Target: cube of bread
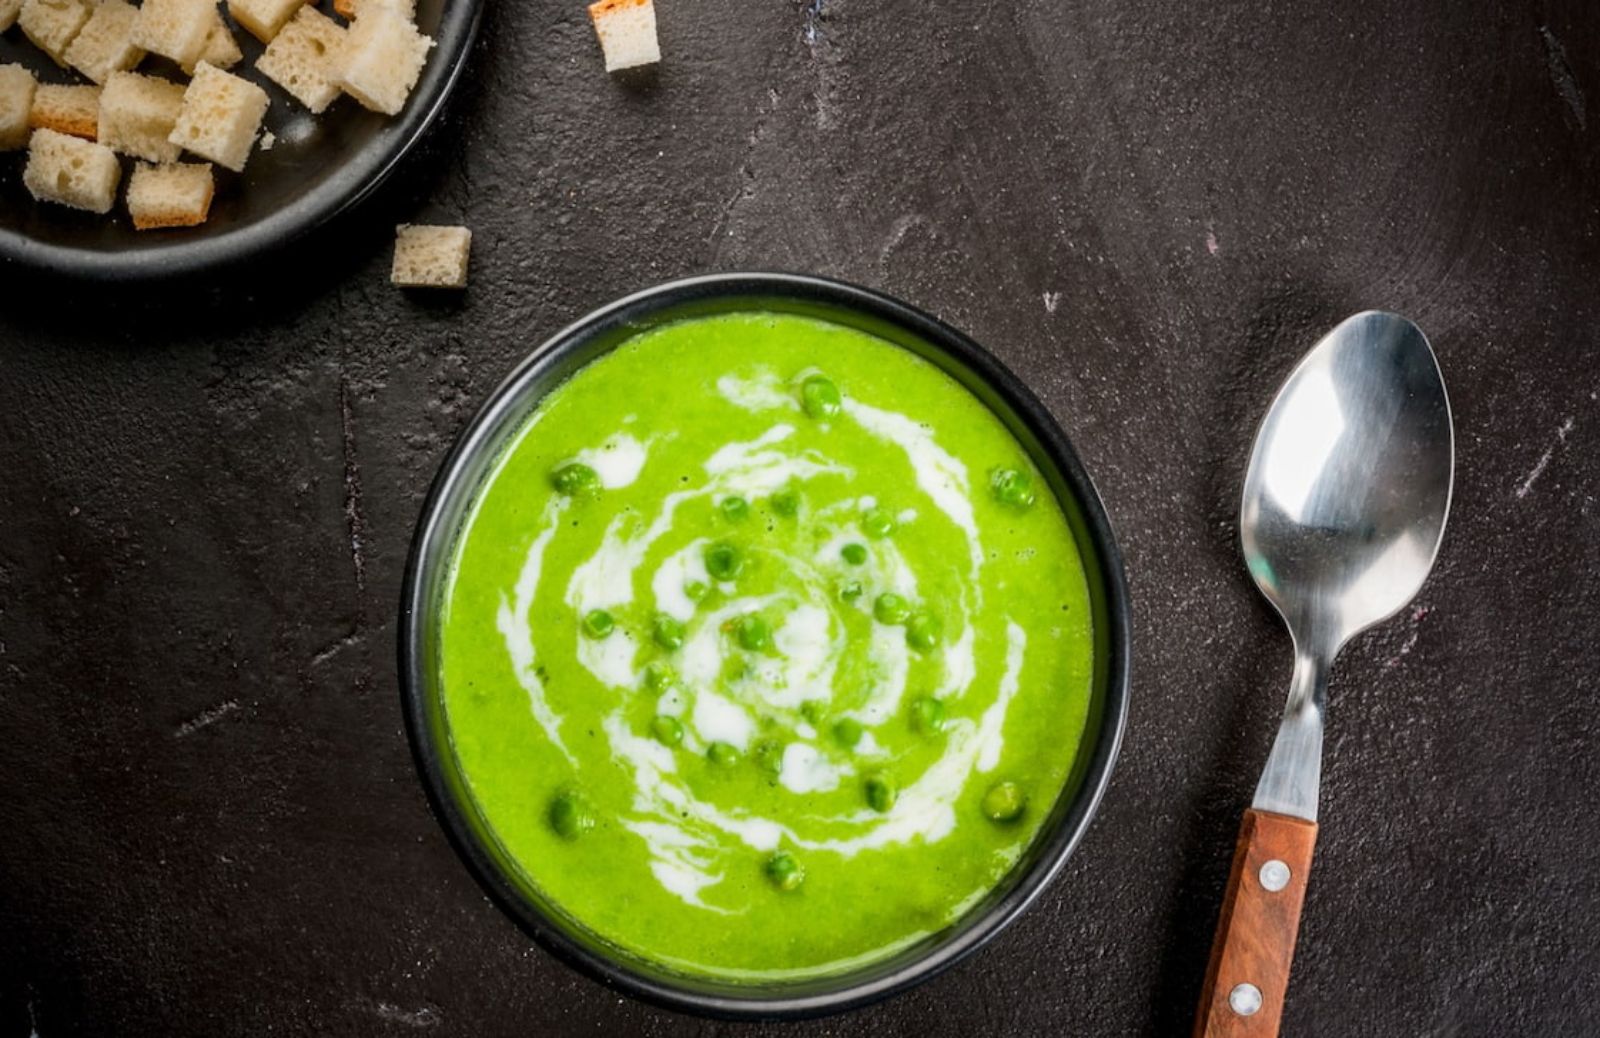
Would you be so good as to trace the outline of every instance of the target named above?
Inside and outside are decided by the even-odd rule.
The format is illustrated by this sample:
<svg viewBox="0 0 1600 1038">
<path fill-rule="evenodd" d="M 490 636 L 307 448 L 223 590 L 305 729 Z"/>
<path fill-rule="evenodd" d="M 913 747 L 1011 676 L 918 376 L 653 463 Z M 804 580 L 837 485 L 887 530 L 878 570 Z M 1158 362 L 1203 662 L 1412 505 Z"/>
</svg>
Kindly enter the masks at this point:
<svg viewBox="0 0 1600 1038">
<path fill-rule="evenodd" d="M 25 0 L 18 16 L 18 22 L 27 38 L 59 64 L 65 66 L 65 51 L 90 18 L 91 6 L 83 0 Z"/>
<path fill-rule="evenodd" d="M 237 172 L 244 168 L 269 103 L 268 94 L 256 85 L 201 61 L 184 95 L 181 110 L 169 140 L 190 152 Z"/>
<path fill-rule="evenodd" d="M 65 52 L 66 62 L 96 83 L 104 84 L 111 73 L 133 68 L 143 57 L 145 53 L 131 42 L 132 27 L 137 15 L 137 9 L 123 0 L 104 0 L 94 10 L 89 19 Z"/>
<path fill-rule="evenodd" d="M 229 12 L 238 23 L 263 43 L 269 43 L 306 0 L 227 0 Z"/>
<path fill-rule="evenodd" d="M 0 32 L 4 32 L 17 22 L 24 0 L 0 0 Z"/>
<path fill-rule="evenodd" d="M 415 0 L 334 0 L 333 6 L 336 13 L 347 19 L 353 19 L 363 5 L 372 4 L 387 7 L 408 20 L 415 22 Z"/>
<path fill-rule="evenodd" d="M 114 202 L 121 169 L 115 154 L 103 145 L 86 141 L 45 128 L 34 130 L 30 140 L 27 163 L 23 177 L 25 186 L 36 199 L 102 214 L 109 212 Z"/>
<path fill-rule="evenodd" d="M 610 72 L 658 63 L 660 59 L 656 18 L 652 0 L 599 0 L 589 6 L 588 10 L 604 54 L 606 71 Z"/>
<path fill-rule="evenodd" d="M 132 72 L 116 72 L 107 81 L 100 98 L 98 129 L 98 140 L 118 153 L 156 162 L 173 162 L 179 157 L 180 147 L 169 139 L 183 105 L 185 86 L 159 78 Z"/>
<path fill-rule="evenodd" d="M 414 24 L 393 10 L 380 6 L 366 6 L 361 9 L 346 32 L 344 44 L 335 60 L 338 86 L 367 108 L 393 116 L 400 111 L 419 77 L 433 40 L 419 32 Z"/>
<path fill-rule="evenodd" d="M 30 120 L 36 82 L 31 72 L 21 64 L 0 65 L 0 151 L 18 150 L 26 146 L 32 128 Z"/>
<path fill-rule="evenodd" d="M 144 0 L 134 24 L 132 35 L 133 44 L 147 51 L 170 59 L 181 66 L 192 67 L 199 60 L 217 15 L 216 0 Z"/>
<path fill-rule="evenodd" d="M 404 287 L 426 287 L 465 288 L 467 279 L 471 231 L 465 227 L 451 226 L 398 225 L 391 275 L 392 284 Z"/>
<path fill-rule="evenodd" d="M 127 205 L 135 228 L 141 230 L 160 228 L 197 226 L 206 220 L 214 191 L 214 181 L 210 164 L 185 163 L 154 165 L 139 162 L 130 180 L 127 192 Z"/>
<path fill-rule="evenodd" d="M 98 113 L 102 88 L 91 85 L 70 85 L 40 84 L 35 91 L 29 119 L 31 127 L 45 128 L 89 140 L 96 140 L 98 132 Z"/>
<path fill-rule="evenodd" d="M 185 73 L 192 76 L 199 61 L 204 61 L 219 69 L 229 69 L 243 59 L 243 53 L 229 28 L 223 20 L 220 9 L 212 9 L 212 24 L 197 62 L 182 66 Z"/>
<path fill-rule="evenodd" d="M 335 80 L 329 56 L 338 54 L 346 31 L 337 23 L 312 7 L 301 8 L 276 36 L 256 63 L 257 70 L 279 85 L 314 113 L 322 113 L 341 91 Z"/>
</svg>

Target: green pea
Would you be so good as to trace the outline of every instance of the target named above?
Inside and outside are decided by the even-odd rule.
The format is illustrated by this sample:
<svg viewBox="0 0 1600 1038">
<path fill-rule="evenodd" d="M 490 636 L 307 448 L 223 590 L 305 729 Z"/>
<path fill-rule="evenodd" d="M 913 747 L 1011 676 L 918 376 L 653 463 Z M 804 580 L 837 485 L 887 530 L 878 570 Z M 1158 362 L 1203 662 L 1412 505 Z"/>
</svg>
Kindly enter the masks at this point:
<svg viewBox="0 0 1600 1038">
<path fill-rule="evenodd" d="M 654 618 L 652 633 L 654 639 L 658 645 L 667 650 L 676 650 L 682 646 L 685 635 L 685 630 L 683 624 L 668 614 L 659 614 Z"/>
<path fill-rule="evenodd" d="M 859 543 L 850 543 L 843 546 L 840 554 L 847 563 L 858 566 L 866 562 L 868 555 L 867 549 Z"/>
<path fill-rule="evenodd" d="M 825 715 L 825 706 L 820 700 L 809 700 L 802 703 L 800 709 L 801 716 L 810 724 L 814 726 L 820 725 L 822 719 Z"/>
<path fill-rule="evenodd" d="M 935 734 L 943 730 L 945 718 L 945 709 L 942 701 L 930 696 L 919 696 L 910 703 L 910 720 L 912 729 L 923 734 Z"/>
<path fill-rule="evenodd" d="M 696 580 L 687 582 L 684 587 L 684 593 L 692 602 L 699 602 L 704 600 L 709 592 L 709 587 L 706 583 Z"/>
<path fill-rule="evenodd" d="M 919 652 L 927 652 L 937 646 L 942 636 L 942 624 L 938 617 L 924 610 L 918 610 L 911 615 L 906 623 L 906 637 L 908 645 Z"/>
<path fill-rule="evenodd" d="M 836 385 L 827 377 L 820 375 L 813 375 L 806 378 L 801 384 L 801 399 L 804 410 L 812 418 L 820 420 L 835 417 L 842 407 L 842 397 Z"/>
<path fill-rule="evenodd" d="M 834 737 L 841 745 L 847 748 L 853 748 L 858 744 L 864 732 L 863 726 L 857 721 L 851 718 L 844 718 L 836 722 L 833 728 Z"/>
<path fill-rule="evenodd" d="M 774 513 L 785 518 L 791 518 L 798 514 L 801 502 L 800 494 L 792 488 L 786 488 L 773 494 L 770 499 L 770 504 Z"/>
<path fill-rule="evenodd" d="M 652 661 L 644 667 L 644 683 L 649 692 L 658 693 L 666 691 L 676 682 L 676 674 L 670 666 L 660 661 Z"/>
<path fill-rule="evenodd" d="M 595 639 L 602 639 L 611 634 L 615 626 L 615 621 L 610 613 L 602 609 L 594 609 L 587 613 L 582 620 L 582 625 L 586 634 Z"/>
<path fill-rule="evenodd" d="M 757 614 L 748 614 L 739 618 L 735 624 L 735 631 L 738 642 L 745 650 L 758 651 L 766 649 L 771 644 L 771 634 L 769 624 Z"/>
<path fill-rule="evenodd" d="M 733 522 L 741 522 L 748 517 L 749 509 L 749 503 L 745 498 L 735 495 L 723 498 L 719 507 L 724 517 Z"/>
<path fill-rule="evenodd" d="M 862 784 L 865 800 L 872 809 L 881 813 L 887 813 L 892 807 L 896 799 L 896 791 L 891 781 L 883 775 L 874 774 L 867 777 Z"/>
<path fill-rule="evenodd" d="M 795 890 L 803 883 L 805 876 L 804 869 L 794 857 L 786 852 L 777 852 L 769 857 L 765 865 L 765 871 L 769 881 L 781 891 L 790 892 Z"/>
<path fill-rule="evenodd" d="M 568 791 L 560 794 L 551 802 L 547 817 L 551 828 L 562 838 L 570 841 L 575 840 L 593 828 L 596 822 L 593 810 L 579 794 Z"/>
<path fill-rule="evenodd" d="M 758 767 L 772 775 L 777 775 L 781 772 L 784 747 L 781 742 L 769 739 L 757 743 L 752 752 L 752 757 Z"/>
<path fill-rule="evenodd" d="M 997 468 L 991 473 L 990 488 L 992 496 L 1002 504 L 1020 511 L 1028 509 L 1035 503 L 1036 498 L 1030 475 L 1015 468 Z"/>
<path fill-rule="evenodd" d="M 864 533 L 869 537 L 875 539 L 881 539 L 893 533 L 897 527 L 897 522 L 893 514 L 882 508 L 873 508 L 862 517 L 860 525 Z"/>
<path fill-rule="evenodd" d="M 726 542 L 717 542 L 707 546 L 704 552 L 704 562 L 709 574 L 718 581 L 729 581 L 738 577 L 743 567 L 743 555 L 736 546 Z"/>
<path fill-rule="evenodd" d="M 731 744 L 721 741 L 716 741 L 711 743 L 707 750 L 707 758 L 714 765 L 721 767 L 731 767 L 739 761 L 741 756 L 739 750 Z"/>
<path fill-rule="evenodd" d="M 598 493 L 601 488 L 600 476 L 593 468 L 578 462 L 571 462 L 555 469 L 550 476 L 551 484 L 557 492 L 569 496 L 592 496 Z"/>
<path fill-rule="evenodd" d="M 983 798 L 981 808 L 986 817 L 997 823 L 1006 823 L 1014 821 L 1020 817 L 1026 807 L 1026 796 L 1014 782 L 1002 781 L 990 787 Z"/>
<path fill-rule="evenodd" d="M 905 622 L 911 614 L 910 603 L 902 596 L 892 592 L 885 592 L 876 597 L 873 609 L 875 618 L 880 622 L 886 624 L 900 624 Z"/>
<path fill-rule="evenodd" d="M 841 586 L 838 593 L 841 600 L 847 602 L 852 602 L 859 598 L 863 593 L 863 585 L 857 581 L 852 581 Z"/>
<path fill-rule="evenodd" d="M 721 674 L 724 681 L 730 683 L 736 683 L 746 678 L 749 674 L 749 665 L 746 659 L 736 656 L 729 656 L 724 659 L 721 670 Z"/>
<path fill-rule="evenodd" d="M 658 715 L 651 721 L 651 731 L 655 738 L 663 744 L 670 747 L 674 747 L 682 743 L 684 733 L 683 726 L 679 720 L 669 715 Z"/>
</svg>

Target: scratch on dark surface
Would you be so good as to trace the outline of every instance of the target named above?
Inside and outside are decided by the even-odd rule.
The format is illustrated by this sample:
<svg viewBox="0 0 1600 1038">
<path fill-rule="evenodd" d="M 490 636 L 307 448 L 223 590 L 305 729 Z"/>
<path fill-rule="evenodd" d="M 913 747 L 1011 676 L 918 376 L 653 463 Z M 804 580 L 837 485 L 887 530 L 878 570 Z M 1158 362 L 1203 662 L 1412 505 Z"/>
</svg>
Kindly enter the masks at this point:
<svg viewBox="0 0 1600 1038">
<path fill-rule="evenodd" d="M 416 1010 L 407 1010 L 395 1004 L 379 1001 L 365 1007 L 375 1016 L 388 1021 L 419 1029 L 434 1028 L 441 1020 L 441 1014 L 429 1005 Z"/>
<path fill-rule="evenodd" d="M 1420 635 L 1420 626 L 1432 610 L 1431 606 L 1414 606 L 1411 612 L 1411 622 L 1408 634 L 1396 653 L 1383 664 L 1384 669 L 1389 669 L 1399 664 L 1403 658 L 1409 654 L 1418 642 Z"/>
<path fill-rule="evenodd" d="M 183 738 L 212 724 L 239 708 L 237 700 L 229 699 L 206 709 L 178 726 L 174 731 L 174 737 Z"/>
<path fill-rule="evenodd" d="M 1550 464 L 1557 449 L 1564 445 L 1574 426 L 1574 418 L 1569 415 L 1558 429 L 1556 442 L 1546 449 L 1515 492 L 1515 497 L 1519 500 L 1525 498 Z"/>
<path fill-rule="evenodd" d="M 1568 61 L 1564 47 L 1547 26 L 1539 26 L 1539 32 L 1544 45 L 1547 69 L 1555 89 L 1566 105 L 1580 130 L 1586 129 L 1586 105 L 1584 97 L 1575 75 Z"/>
<path fill-rule="evenodd" d="M 352 560 L 358 591 L 365 591 L 365 570 L 364 547 L 365 523 L 361 503 L 362 490 L 360 472 L 356 456 L 354 431 L 347 379 L 340 378 L 340 397 L 345 497 L 344 510 L 350 542 Z"/>
<path fill-rule="evenodd" d="M 310 661 L 312 667 L 318 666 L 330 659 L 345 649 L 358 643 L 361 638 L 359 631 L 353 629 L 351 632 L 340 637 L 314 654 Z"/>
<path fill-rule="evenodd" d="M 754 156 L 762 138 L 769 118 L 777 109 L 780 102 L 780 95 L 776 89 L 768 88 L 769 106 L 758 108 L 755 122 L 745 139 L 744 147 L 737 173 L 738 188 L 723 202 L 706 241 L 713 246 L 731 221 L 740 203 L 753 196 L 755 192 Z"/>
<path fill-rule="evenodd" d="M 824 8 L 826 0 L 806 0 L 804 10 L 804 17 L 803 36 L 808 45 L 814 49 L 823 33 L 820 23 L 824 14 Z"/>
<path fill-rule="evenodd" d="M 1211 256 L 1215 256 L 1220 252 L 1220 247 L 1213 228 L 1208 228 L 1205 237 L 1205 244 L 1208 252 Z"/>
<path fill-rule="evenodd" d="M 898 218 L 891 227 L 883 245 L 878 252 L 878 268 L 886 273 L 888 263 L 895 250 L 900 246 L 913 228 L 928 222 L 922 214 L 913 213 Z"/>
</svg>

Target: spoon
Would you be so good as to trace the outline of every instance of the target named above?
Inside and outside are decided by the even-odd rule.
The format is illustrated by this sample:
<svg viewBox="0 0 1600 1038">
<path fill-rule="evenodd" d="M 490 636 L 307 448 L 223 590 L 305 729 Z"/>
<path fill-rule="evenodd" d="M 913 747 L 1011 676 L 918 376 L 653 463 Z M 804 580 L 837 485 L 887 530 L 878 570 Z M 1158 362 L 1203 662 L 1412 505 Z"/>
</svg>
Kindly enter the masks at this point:
<svg viewBox="0 0 1600 1038">
<path fill-rule="evenodd" d="M 1240 534 L 1245 562 L 1258 587 L 1281 614 L 1294 641 L 1295 661 L 1285 713 L 1250 809 L 1245 812 L 1200 1003 L 1195 1038 L 1277 1035 L 1315 838 L 1326 691 L 1331 662 L 1348 639 L 1399 611 L 1421 589 L 1436 556 L 1451 500 L 1454 455 L 1451 413 L 1438 363 L 1421 329 L 1398 315 L 1368 310 L 1339 323 L 1299 364 L 1279 391 L 1255 439 L 1242 496 Z"/>
</svg>

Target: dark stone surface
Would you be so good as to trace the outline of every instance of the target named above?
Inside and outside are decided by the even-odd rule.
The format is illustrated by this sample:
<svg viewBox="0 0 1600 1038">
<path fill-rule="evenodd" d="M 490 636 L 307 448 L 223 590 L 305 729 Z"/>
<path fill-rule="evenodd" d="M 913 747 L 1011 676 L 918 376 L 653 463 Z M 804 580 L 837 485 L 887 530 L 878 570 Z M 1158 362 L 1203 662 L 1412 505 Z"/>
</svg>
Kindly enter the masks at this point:
<svg viewBox="0 0 1600 1038">
<path fill-rule="evenodd" d="M 1026 0 L 924 5 L 884 0 L 661 0 L 662 70 L 629 83 L 605 77 L 580 3 L 497 3 L 466 87 L 428 145 L 373 204 L 316 241 L 233 279 L 129 299 L 0 277 L 0 1035 L 518 1034 L 1183 1034 L 1191 1013 L 1237 823 L 1271 736 L 1291 660 L 1285 637 L 1238 562 L 1232 511 L 1250 432 L 1278 379 L 1323 331 L 1354 310 L 1377 305 L 1413 316 L 1434 338 L 1457 412 L 1458 494 L 1439 568 L 1412 611 L 1348 648 L 1334 677 L 1320 843 L 1285 1026 L 1292 1035 L 1573 1035 L 1592 1032 L 1600 1003 L 1595 591 L 1600 424 L 1600 9 L 1590 0 L 1188 5 L 1155 0 Z M 709 1024 L 638 1005 L 555 963 L 484 899 L 430 817 L 401 730 L 393 666 L 394 602 L 419 498 L 449 440 L 506 369 L 543 335 L 611 297 L 676 274 L 750 267 L 803 269 L 852 279 L 920 303 L 984 341 L 1030 382 L 1074 436 L 1119 526 L 1136 601 L 1136 685 L 1126 747 L 1103 810 L 1077 855 L 1035 908 L 977 958 L 918 990 L 859 1015 L 794 1026 Z M 427 300 L 385 285 L 393 222 L 460 218 L 475 228 L 473 285 L 463 299 Z"/>
</svg>

